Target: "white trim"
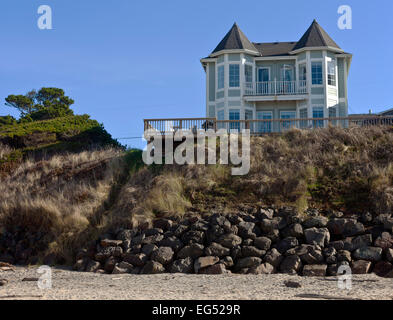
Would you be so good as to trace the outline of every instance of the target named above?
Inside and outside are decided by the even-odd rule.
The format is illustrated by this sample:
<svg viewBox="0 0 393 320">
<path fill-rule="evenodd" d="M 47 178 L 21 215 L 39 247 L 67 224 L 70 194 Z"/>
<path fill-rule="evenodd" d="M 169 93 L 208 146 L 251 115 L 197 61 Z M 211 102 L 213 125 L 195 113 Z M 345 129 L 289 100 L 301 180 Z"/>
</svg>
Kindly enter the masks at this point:
<svg viewBox="0 0 393 320">
<path fill-rule="evenodd" d="M 270 57 L 255 57 L 254 60 L 257 61 L 267 61 L 274 60 L 272 61 L 281 60 L 295 60 L 298 58 L 295 56 L 272 56 Z"/>
<path fill-rule="evenodd" d="M 261 54 L 260 53 L 256 51 L 252 51 L 247 49 L 227 49 L 225 50 L 221 50 L 217 52 L 213 53 L 209 55 L 209 58 L 213 58 L 220 55 L 224 54 L 239 53 L 245 53 L 257 56 Z"/>
<path fill-rule="evenodd" d="M 283 96 L 244 96 L 243 99 L 247 102 L 270 101 L 295 101 L 306 100 L 308 99 L 308 95 L 285 95 Z"/>
<path fill-rule="evenodd" d="M 344 50 L 328 46 L 325 46 L 321 47 L 306 47 L 295 50 L 288 52 L 291 54 L 296 54 L 300 53 L 304 51 L 318 51 L 327 50 L 340 53 L 344 53 Z"/>
</svg>

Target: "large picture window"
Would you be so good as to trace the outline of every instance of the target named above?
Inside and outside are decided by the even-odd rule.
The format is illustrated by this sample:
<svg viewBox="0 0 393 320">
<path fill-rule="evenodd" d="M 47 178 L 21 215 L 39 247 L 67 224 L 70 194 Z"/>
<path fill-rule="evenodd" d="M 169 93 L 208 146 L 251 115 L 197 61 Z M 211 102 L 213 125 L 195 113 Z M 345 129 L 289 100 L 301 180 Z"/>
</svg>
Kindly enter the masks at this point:
<svg viewBox="0 0 393 320">
<path fill-rule="evenodd" d="M 236 109 L 231 109 L 233 110 L 229 110 L 229 120 L 240 120 L 240 110 Z M 240 122 L 230 122 L 230 129 L 240 130 Z"/>
<path fill-rule="evenodd" d="M 312 62 L 312 84 L 315 85 L 322 85 L 323 83 L 323 75 L 322 66 L 322 62 Z"/>
<path fill-rule="evenodd" d="M 252 75 L 253 67 L 249 65 L 246 64 L 245 67 L 245 81 L 248 83 L 252 82 Z"/>
<path fill-rule="evenodd" d="M 316 119 L 320 119 L 324 118 L 324 108 L 322 107 L 314 107 L 313 110 L 313 118 Z M 314 120 L 313 123 L 315 128 L 322 128 L 323 126 L 323 120 Z"/>
<path fill-rule="evenodd" d="M 230 64 L 229 67 L 229 87 L 238 87 L 240 86 L 239 71 L 239 64 Z"/>
</svg>

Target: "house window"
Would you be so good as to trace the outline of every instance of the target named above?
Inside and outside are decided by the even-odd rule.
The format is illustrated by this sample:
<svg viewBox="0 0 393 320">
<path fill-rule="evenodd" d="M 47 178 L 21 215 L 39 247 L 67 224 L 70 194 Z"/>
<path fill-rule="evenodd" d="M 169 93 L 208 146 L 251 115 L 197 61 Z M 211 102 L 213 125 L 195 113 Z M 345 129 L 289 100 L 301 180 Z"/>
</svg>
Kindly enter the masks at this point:
<svg viewBox="0 0 393 320">
<path fill-rule="evenodd" d="M 218 79 L 217 83 L 218 87 L 216 88 L 220 89 L 223 89 L 224 87 L 224 83 L 225 75 L 224 66 L 219 66 L 218 69 Z"/>
<path fill-rule="evenodd" d="M 245 110 L 245 120 L 249 120 L 253 120 L 253 111 L 251 110 Z M 246 126 L 246 130 L 247 129 L 250 129 L 251 132 L 255 131 L 253 130 L 254 126 L 254 124 L 252 121 L 250 122 L 249 123 L 249 127 L 247 128 Z"/>
<path fill-rule="evenodd" d="M 308 117 L 308 112 L 307 108 L 302 108 L 304 109 L 300 109 L 299 112 L 300 119 L 307 119 Z M 300 128 L 304 129 L 307 128 L 307 120 L 300 120 Z"/>
<path fill-rule="evenodd" d="M 249 83 L 250 82 L 252 82 L 252 72 L 253 67 L 249 65 L 246 64 L 245 67 L 245 81 Z"/>
<path fill-rule="evenodd" d="M 336 118 L 337 116 L 336 108 L 334 107 L 330 107 L 329 110 L 329 118 Z M 337 120 L 333 120 L 329 121 L 329 123 L 333 125 L 337 125 Z"/>
<path fill-rule="evenodd" d="M 328 64 L 328 85 L 335 86 L 336 86 L 336 69 L 335 62 L 333 61 L 329 61 Z"/>
<path fill-rule="evenodd" d="M 233 110 L 229 110 L 229 120 L 240 120 L 240 110 L 236 109 L 231 109 Z M 230 122 L 230 129 L 239 130 L 240 128 L 240 122 Z"/>
<path fill-rule="evenodd" d="M 296 117 L 296 111 L 281 111 L 280 114 L 280 118 L 283 119 L 295 119 Z M 281 124 L 281 128 L 285 130 L 289 129 L 295 126 L 295 121 L 291 120 L 287 120 L 289 121 L 282 121 Z"/>
<path fill-rule="evenodd" d="M 322 85 L 323 83 L 323 77 L 322 66 L 322 62 L 313 62 L 312 65 L 312 84 L 315 85 Z"/>
<path fill-rule="evenodd" d="M 270 111 L 261 111 L 257 112 L 257 119 L 260 120 L 265 120 L 263 121 L 258 121 L 258 126 L 257 128 L 259 133 L 268 133 L 272 132 L 272 112 Z"/>
<path fill-rule="evenodd" d="M 289 65 L 284 65 L 281 69 L 281 80 L 284 81 L 288 82 L 293 81 L 293 67 Z"/>
<path fill-rule="evenodd" d="M 215 116 L 215 106 L 209 106 L 209 117 L 214 118 Z"/>
<path fill-rule="evenodd" d="M 238 87 L 240 86 L 239 69 L 239 64 L 230 64 L 229 67 L 229 87 Z"/>
<path fill-rule="evenodd" d="M 224 120 L 224 110 L 221 110 L 217 112 L 217 120 Z M 225 127 L 225 123 L 218 123 L 218 126 L 217 124 L 218 129 L 221 129 Z"/>
<path fill-rule="evenodd" d="M 307 71 L 306 66 L 305 64 L 301 64 L 300 66 L 299 64 L 299 80 L 305 82 L 307 79 Z"/>
<path fill-rule="evenodd" d="M 265 67 L 263 68 L 259 68 L 258 71 L 258 81 L 261 82 L 266 82 L 270 80 L 270 69 Z"/>
<path fill-rule="evenodd" d="M 320 119 L 324 118 L 324 108 L 322 107 L 314 107 L 313 110 L 313 118 L 316 119 Z M 323 120 L 315 120 L 314 119 L 313 124 L 315 128 L 319 128 L 323 127 Z"/>
</svg>

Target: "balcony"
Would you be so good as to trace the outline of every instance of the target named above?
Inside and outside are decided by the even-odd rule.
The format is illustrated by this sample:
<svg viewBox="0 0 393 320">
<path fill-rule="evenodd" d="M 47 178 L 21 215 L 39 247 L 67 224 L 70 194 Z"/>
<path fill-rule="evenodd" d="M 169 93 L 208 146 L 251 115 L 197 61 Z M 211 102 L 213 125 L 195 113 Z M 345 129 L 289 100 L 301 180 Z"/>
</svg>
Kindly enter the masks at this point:
<svg viewBox="0 0 393 320">
<path fill-rule="evenodd" d="M 302 100 L 306 99 L 307 95 L 307 85 L 306 81 L 278 81 L 274 81 L 256 82 L 246 82 L 244 85 L 244 89 L 243 96 L 246 101 L 270 101 L 279 100 L 283 101 L 294 100 Z"/>
</svg>

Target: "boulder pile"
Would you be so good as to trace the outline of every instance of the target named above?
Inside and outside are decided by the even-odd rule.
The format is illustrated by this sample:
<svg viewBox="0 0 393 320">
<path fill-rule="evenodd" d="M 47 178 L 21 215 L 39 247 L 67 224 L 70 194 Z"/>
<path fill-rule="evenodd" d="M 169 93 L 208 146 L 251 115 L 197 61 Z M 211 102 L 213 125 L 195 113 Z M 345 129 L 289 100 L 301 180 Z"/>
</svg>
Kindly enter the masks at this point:
<svg viewBox="0 0 393 320">
<path fill-rule="evenodd" d="M 118 230 L 112 234 L 105 234 L 78 254 L 74 269 L 80 271 L 117 274 L 124 273 L 140 274 L 173 273 L 222 274 L 228 273 L 257 274 L 283 273 L 310 276 L 334 276 L 341 265 L 350 266 L 353 274 L 361 274 L 373 272 L 382 277 L 393 277 L 393 217 L 389 215 L 381 215 L 374 217 L 367 213 L 359 217 L 345 216 L 341 213 L 335 213 L 329 219 L 314 210 L 300 217 L 292 208 L 271 209 L 265 208 L 252 213 L 244 213 L 225 215 L 217 214 L 201 217 L 190 217 L 179 220 L 174 218 L 154 220 L 152 228 L 137 228 L 130 230 Z"/>
</svg>

